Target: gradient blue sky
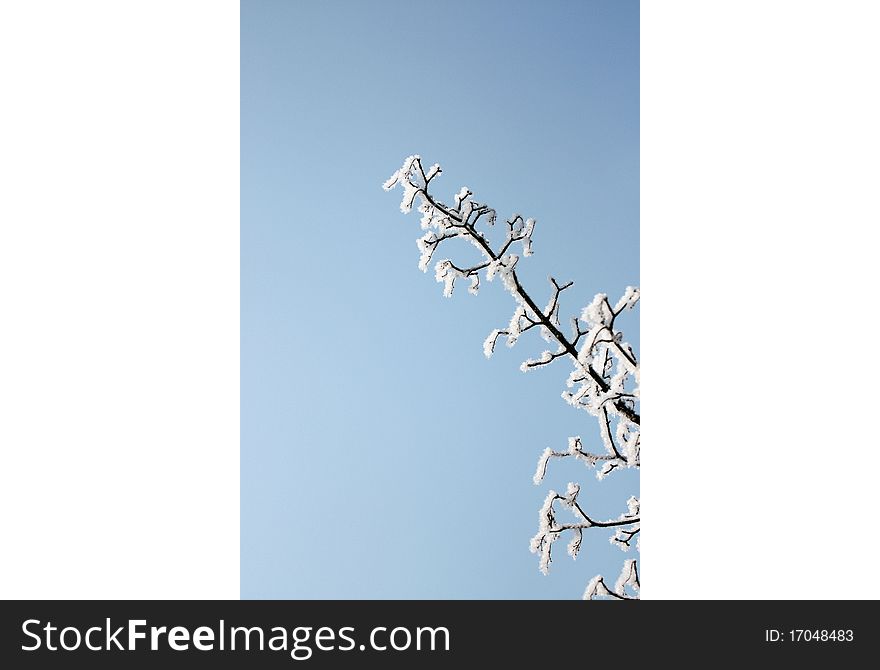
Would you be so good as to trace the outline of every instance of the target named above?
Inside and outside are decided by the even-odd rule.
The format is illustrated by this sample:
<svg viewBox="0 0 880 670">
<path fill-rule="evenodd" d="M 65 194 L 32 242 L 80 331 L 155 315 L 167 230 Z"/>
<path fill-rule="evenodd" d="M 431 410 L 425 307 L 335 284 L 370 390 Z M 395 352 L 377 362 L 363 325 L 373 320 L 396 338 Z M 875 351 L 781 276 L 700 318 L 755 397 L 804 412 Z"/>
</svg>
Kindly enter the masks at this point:
<svg viewBox="0 0 880 670">
<path fill-rule="evenodd" d="M 548 274 L 576 282 L 563 303 L 563 318 L 578 312 L 600 290 L 616 297 L 639 278 L 639 33 L 638 2 L 319 2 L 243 1 L 241 8 L 241 588 L 242 598 L 577 598 L 597 571 L 615 578 L 625 555 L 608 544 L 606 533 L 587 534 L 580 558 L 573 563 L 559 543 L 550 576 L 542 576 L 528 546 L 546 490 L 580 480 L 586 510 L 615 517 L 638 487 L 637 474 L 627 472 L 600 483 L 583 465 L 554 462 L 543 486 L 530 482 L 539 454 L 547 446 L 564 450 L 568 436 L 580 434 L 588 446 L 599 441 L 593 418 L 566 405 L 560 397 L 570 367 L 562 361 L 547 369 L 523 375 L 518 363 L 546 348 L 539 337 L 524 336 L 512 351 L 502 346 L 490 361 L 481 352 L 487 332 L 508 322 L 515 305 L 498 284 L 485 284 L 477 298 L 458 287 L 453 299 L 442 298 L 442 285 L 417 270 L 418 214 L 401 215 L 398 191 L 385 194 L 380 185 L 411 152 L 444 166 L 435 193 L 447 201 L 464 184 L 505 218 L 514 212 L 537 218 L 533 257 L 520 260 L 519 276 L 540 305 L 549 296 Z M 638 348 L 637 322 L 630 319 L 626 338 Z"/>
</svg>

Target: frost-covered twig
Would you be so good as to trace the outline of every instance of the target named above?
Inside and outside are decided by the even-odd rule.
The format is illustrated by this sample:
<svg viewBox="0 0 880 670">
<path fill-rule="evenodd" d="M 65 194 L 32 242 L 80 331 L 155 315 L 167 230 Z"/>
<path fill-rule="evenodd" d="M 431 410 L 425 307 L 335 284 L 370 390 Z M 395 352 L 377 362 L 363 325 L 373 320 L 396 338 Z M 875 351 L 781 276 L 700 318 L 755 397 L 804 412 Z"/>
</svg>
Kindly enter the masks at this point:
<svg viewBox="0 0 880 670">
<path fill-rule="evenodd" d="M 590 581 L 582 597 L 586 600 L 598 599 L 631 600 L 639 599 L 640 588 L 637 563 L 636 559 L 631 559 L 624 562 L 623 568 L 613 590 L 607 587 L 602 576 L 598 575 Z"/>
<path fill-rule="evenodd" d="M 580 485 L 570 482 L 564 496 L 553 490 L 549 491 L 544 503 L 539 512 L 539 530 L 530 542 L 530 551 L 539 554 L 540 560 L 539 565 L 542 572 L 547 574 L 552 560 L 552 544 L 569 532 L 571 539 L 568 546 L 568 553 L 574 560 L 579 553 L 583 531 L 592 528 L 614 528 L 615 532 L 610 541 L 625 551 L 629 549 L 631 541 L 640 531 L 639 500 L 633 496 L 627 502 L 628 510 L 616 519 L 601 521 L 591 518 L 582 508 L 577 499 L 580 492 Z M 557 500 L 561 506 L 570 510 L 578 521 L 565 523 L 558 522 L 556 505 Z"/>
<path fill-rule="evenodd" d="M 517 213 L 508 222 L 507 239 L 499 251 L 493 250 L 484 234 L 476 229 L 477 222 L 485 216 L 486 225 L 494 225 L 496 218 L 495 210 L 472 199 L 472 192 L 465 186 L 454 197 L 456 205 L 452 207 L 439 202 L 429 191 L 430 182 L 441 172 L 439 165 L 433 165 L 426 174 L 418 154 L 405 159 L 402 167 L 389 178 L 383 186 L 387 191 L 399 185 L 403 188 L 401 210 L 408 214 L 419 198 L 418 211 L 422 212 L 421 227 L 427 231 L 417 242 L 421 253 L 419 268 L 425 271 L 441 243 L 449 239 L 462 238 L 472 243 L 485 257 L 485 263 L 466 269 L 459 268 L 446 258 L 435 265 L 435 277 L 444 284 L 444 296 L 452 296 L 456 279 L 476 278 L 476 284 L 472 283 L 470 292 L 477 293 L 479 286 L 479 272 L 485 269 L 487 281 L 491 281 L 497 276 L 523 309 L 526 317 L 539 324 L 575 362 L 585 381 L 590 381 L 604 397 L 604 402 L 611 401 L 619 413 L 635 424 L 641 421 L 633 406 L 611 388 L 607 378 L 582 360 L 579 351 L 558 327 L 558 318 L 541 310 L 522 286 L 514 268 L 520 257 L 507 252 L 515 242 L 521 243 L 524 256 L 531 256 L 531 238 L 535 225 L 534 219 L 524 219 Z M 612 328 L 614 319 L 627 307 L 632 307 L 631 292 L 638 298 L 638 290 L 631 288 L 613 313 L 608 315 L 601 329 L 588 331 L 596 338 L 603 332 Z M 583 320 L 588 322 L 595 309 L 592 304 L 584 310 Z M 603 298 L 607 304 L 607 297 L 601 293 L 596 299 Z M 592 346 L 582 347 L 581 352 L 590 350 Z"/>
<path fill-rule="evenodd" d="M 506 221 L 505 239 L 500 247 L 494 248 L 478 225 L 495 226 L 496 210 L 474 200 L 472 191 L 464 186 L 453 197 L 454 206 L 442 203 L 430 191 L 431 182 L 442 172 L 436 163 L 426 172 L 418 155 L 413 155 L 383 184 L 386 191 L 401 185 L 403 193 L 400 209 L 407 214 L 415 205 L 422 214 L 421 226 L 425 233 L 416 241 L 420 252 L 419 269 L 426 271 L 439 247 L 446 241 L 459 238 L 471 243 L 480 253 L 483 261 L 466 267 L 447 259 L 437 261 L 434 267 L 436 280 L 444 284 L 444 296 L 452 296 L 457 280 L 468 280 L 470 293 L 478 294 L 482 277 L 491 282 L 497 277 L 515 300 L 516 308 L 507 328 L 493 330 L 482 345 L 485 356 L 492 356 L 499 338 L 504 337 L 508 346 L 513 346 L 521 335 L 537 327 L 545 340 L 556 345 L 555 351 L 545 350 L 538 358 L 526 360 L 520 367 L 524 372 L 545 366 L 564 358 L 574 364 L 561 397 L 574 407 L 585 410 L 596 418 L 605 454 L 585 452 L 580 437 L 570 438 L 568 452 L 546 449 L 540 458 L 534 480 L 537 485 L 544 478 L 551 458 L 573 457 L 596 469 L 599 480 L 621 468 L 640 467 L 639 364 L 635 353 L 615 325 L 622 311 L 634 308 L 639 299 L 639 288 L 629 287 L 614 306 L 602 292 L 572 320 L 570 337 L 563 333 L 560 321 L 560 295 L 574 284 L 570 282 L 561 284 L 551 275 L 552 295 L 542 310 L 522 285 L 515 269 L 520 257 L 510 251 L 518 247 L 524 256 L 531 256 L 535 220 L 515 214 Z M 531 541 L 531 550 L 541 555 L 541 571 L 549 569 L 551 544 L 563 534 L 570 533 L 569 553 L 574 559 L 579 550 L 585 528 L 612 528 L 615 532 L 610 541 L 625 551 L 639 542 L 638 498 L 629 498 L 629 511 L 616 520 L 598 522 L 587 515 L 576 500 L 580 485 L 571 483 L 565 497 L 550 491 L 540 512 L 539 532 Z M 637 597 L 638 581 L 635 560 L 624 563 L 627 578 L 610 591 L 600 576 L 591 581 L 585 595 L 626 599 Z M 556 522 L 556 502 L 570 509 L 578 520 L 564 525 Z"/>
</svg>

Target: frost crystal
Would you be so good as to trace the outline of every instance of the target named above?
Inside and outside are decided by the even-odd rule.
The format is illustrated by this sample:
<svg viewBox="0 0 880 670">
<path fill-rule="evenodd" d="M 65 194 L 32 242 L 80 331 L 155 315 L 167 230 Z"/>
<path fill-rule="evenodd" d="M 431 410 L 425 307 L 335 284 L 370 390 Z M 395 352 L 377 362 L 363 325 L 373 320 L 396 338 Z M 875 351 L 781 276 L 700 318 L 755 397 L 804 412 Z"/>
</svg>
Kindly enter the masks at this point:
<svg viewBox="0 0 880 670">
<path fill-rule="evenodd" d="M 611 309 L 608 305 L 607 296 L 601 293 L 596 295 L 594 299 L 583 311 L 581 317 L 582 320 L 592 325 L 597 325 L 606 326 L 611 321 L 612 315 Z"/>
<path fill-rule="evenodd" d="M 546 473 L 547 466 L 550 458 L 553 454 L 553 451 L 549 447 L 544 450 L 539 458 L 537 468 L 533 478 L 534 485 L 538 485 L 542 481 Z"/>
<path fill-rule="evenodd" d="M 494 352 L 494 348 L 498 337 L 503 331 L 495 328 L 489 335 L 486 339 L 483 344 L 483 352 L 486 358 L 490 358 Z"/>
</svg>

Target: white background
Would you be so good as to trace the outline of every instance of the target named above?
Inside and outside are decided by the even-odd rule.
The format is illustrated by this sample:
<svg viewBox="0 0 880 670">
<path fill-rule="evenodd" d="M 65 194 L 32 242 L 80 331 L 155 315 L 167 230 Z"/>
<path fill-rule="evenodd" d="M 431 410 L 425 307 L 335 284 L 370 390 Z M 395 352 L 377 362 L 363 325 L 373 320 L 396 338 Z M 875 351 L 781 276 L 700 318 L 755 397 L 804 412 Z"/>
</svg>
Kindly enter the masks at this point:
<svg viewBox="0 0 880 670">
<path fill-rule="evenodd" d="M 84 2 L 5 3 L 0 10 L 0 235 L 0 534 L 0 596 L 26 598 L 238 598 L 239 589 L 239 285 L 238 2 Z M 642 2 L 642 220 L 644 431 L 642 574 L 645 598 L 840 598 L 880 596 L 880 586 L 868 577 L 878 549 L 872 502 L 879 457 L 871 423 L 875 406 L 874 305 L 880 107 L 876 83 L 878 9 L 874 2 L 684 1 Z"/>
<path fill-rule="evenodd" d="M 237 598 L 239 573 L 239 226 L 238 2 L 207 1 L 83 2 L 13 2 L 0 5 L 0 207 L 0 447 L 3 455 L 0 470 L 0 596 L 11 598 Z"/>
<path fill-rule="evenodd" d="M 876 309 L 871 295 L 877 283 L 880 101 L 877 84 L 879 6 L 876 2 L 780 0 L 642 2 L 642 332 L 644 446 L 642 476 L 642 574 L 645 598 L 880 598 L 880 585 L 871 577 L 880 546 L 873 512 L 880 462 L 873 424 L 877 404 Z"/>
</svg>

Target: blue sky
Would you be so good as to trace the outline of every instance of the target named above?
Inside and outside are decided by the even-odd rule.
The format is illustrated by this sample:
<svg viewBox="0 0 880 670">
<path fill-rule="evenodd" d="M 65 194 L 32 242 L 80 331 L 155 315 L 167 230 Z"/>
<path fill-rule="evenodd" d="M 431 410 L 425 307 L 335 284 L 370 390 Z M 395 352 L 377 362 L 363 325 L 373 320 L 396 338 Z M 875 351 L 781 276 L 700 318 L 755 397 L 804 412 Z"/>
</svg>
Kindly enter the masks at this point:
<svg viewBox="0 0 880 670">
<path fill-rule="evenodd" d="M 442 285 L 417 270 L 418 215 L 399 213 L 399 192 L 385 193 L 380 186 L 411 152 L 444 166 L 434 192 L 446 202 L 464 184 L 505 217 L 515 212 L 537 218 L 533 257 L 520 260 L 519 276 L 540 305 L 549 295 L 548 275 L 576 282 L 563 303 L 563 319 L 580 311 L 597 291 L 617 296 L 639 281 L 639 43 L 638 2 L 242 2 L 241 17 L 241 588 L 242 598 L 573 598 L 598 571 L 615 578 L 625 555 L 609 545 L 605 533 L 588 534 L 576 563 L 558 545 L 550 576 L 542 576 L 528 547 L 547 488 L 582 482 L 581 502 L 598 516 L 617 516 L 638 487 L 637 474 L 627 472 L 599 483 L 583 465 L 554 463 L 544 485 L 530 482 L 538 456 L 545 447 L 564 449 L 569 435 L 582 435 L 586 447 L 599 441 L 593 418 L 566 405 L 560 397 L 569 368 L 565 362 L 526 375 L 518 370 L 520 362 L 543 351 L 544 341 L 527 336 L 486 361 L 481 344 L 491 329 L 507 324 L 515 305 L 498 284 L 486 284 L 476 298 L 459 289 L 451 299 L 442 297 Z M 637 322 L 630 318 L 625 336 L 638 349 Z"/>
</svg>

